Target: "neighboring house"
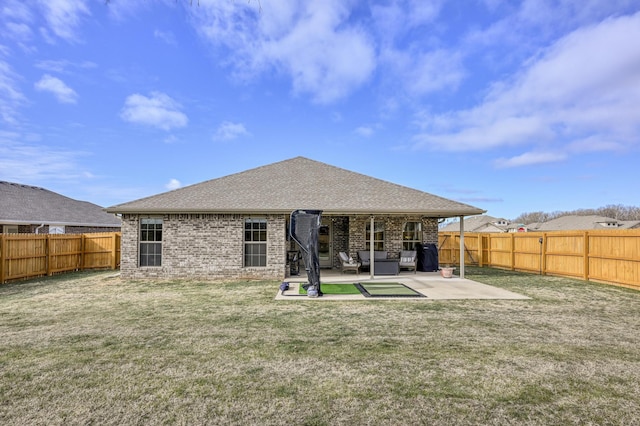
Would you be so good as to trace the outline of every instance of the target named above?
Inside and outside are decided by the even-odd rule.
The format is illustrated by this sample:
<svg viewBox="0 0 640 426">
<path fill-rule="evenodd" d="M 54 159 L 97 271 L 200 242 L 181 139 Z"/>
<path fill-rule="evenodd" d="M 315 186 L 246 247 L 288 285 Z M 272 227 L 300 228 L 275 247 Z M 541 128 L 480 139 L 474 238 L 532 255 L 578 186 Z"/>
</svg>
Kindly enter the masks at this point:
<svg viewBox="0 0 640 426">
<path fill-rule="evenodd" d="M 464 219 L 464 232 L 485 233 L 499 233 L 512 231 L 513 226 L 509 221 L 503 218 L 497 218 L 487 215 L 480 215 L 467 218 Z M 450 223 L 439 229 L 442 232 L 460 232 L 460 221 L 455 221 Z"/>
<path fill-rule="evenodd" d="M 550 220 L 546 222 L 529 224 L 528 229 L 533 232 L 538 231 L 556 231 L 579 230 L 610 229 L 629 229 L 640 228 L 640 221 L 621 221 L 616 219 L 593 215 L 584 216 L 576 215 L 567 215 Z"/>
<path fill-rule="evenodd" d="M 338 267 L 340 262 L 338 253 L 343 251 L 354 257 L 373 243 L 374 249 L 387 251 L 390 257 L 397 257 L 400 250 L 414 248 L 416 243 L 437 243 L 439 218 L 460 217 L 485 213 L 481 209 L 434 195 L 301 157 L 283 161 L 107 208 L 107 212 L 121 214 L 122 220 L 121 274 L 128 278 L 181 277 L 199 277 L 213 279 L 249 278 L 281 279 L 286 276 L 287 251 L 298 249 L 287 235 L 291 211 L 299 209 L 322 210 L 322 225 L 319 232 L 320 266 L 326 268 Z"/>
<path fill-rule="evenodd" d="M 106 213 L 102 207 L 88 202 L 75 200 L 43 188 L 15 183 L 0 181 L 0 231 L 5 234 L 12 233 L 79 233 L 120 231 L 121 222 L 119 218 L 112 214 Z"/>
</svg>

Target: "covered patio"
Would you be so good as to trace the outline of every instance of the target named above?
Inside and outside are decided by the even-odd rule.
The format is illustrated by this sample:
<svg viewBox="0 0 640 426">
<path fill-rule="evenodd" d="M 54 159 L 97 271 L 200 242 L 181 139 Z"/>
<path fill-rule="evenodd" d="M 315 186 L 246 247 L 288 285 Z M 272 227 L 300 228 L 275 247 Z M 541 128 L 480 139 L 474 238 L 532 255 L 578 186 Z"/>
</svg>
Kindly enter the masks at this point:
<svg viewBox="0 0 640 426">
<path fill-rule="evenodd" d="M 362 253 L 369 252 L 369 259 L 376 259 L 376 253 L 383 254 L 388 266 L 399 260 L 405 262 L 408 257 L 401 252 L 416 250 L 417 245 L 433 245 L 438 243 L 438 223 L 445 218 L 459 217 L 462 226 L 464 218 L 484 213 L 483 209 L 425 192 L 302 157 L 297 157 L 108 208 L 108 212 L 120 214 L 122 218 L 121 274 L 129 278 L 184 278 L 229 279 L 233 278 L 286 279 L 288 264 L 302 248 L 289 237 L 291 213 L 298 210 L 321 211 L 318 245 L 319 268 L 333 269 L 341 267 L 340 252 L 357 262 Z M 368 268 L 371 280 L 381 272 L 372 261 Z M 464 279 L 464 263 L 459 268 L 460 277 Z M 460 249 L 462 254 L 464 245 L 462 238 Z"/>
<path fill-rule="evenodd" d="M 398 275 L 393 276 L 383 275 L 377 275 L 372 277 L 368 274 L 344 274 L 337 270 L 321 270 L 321 283 L 345 284 L 354 283 L 386 283 L 390 282 L 403 284 L 419 293 L 425 297 L 382 297 L 368 298 L 360 294 L 325 294 L 321 297 L 311 298 L 299 294 L 299 286 L 308 281 L 303 270 L 300 275 L 287 277 L 284 281 L 289 283 L 289 290 L 279 291 L 275 297 L 276 300 L 293 300 L 301 298 L 305 300 L 395 300 L 459 300 L 463 299 L 490 300 L 496 299 L 511 300 L 528 300 L 528 297 L 506 290 L 484 284 L 454 275 L 452 278 L 444 278 L 437 272 L 402 272 Z"/>
</svg>

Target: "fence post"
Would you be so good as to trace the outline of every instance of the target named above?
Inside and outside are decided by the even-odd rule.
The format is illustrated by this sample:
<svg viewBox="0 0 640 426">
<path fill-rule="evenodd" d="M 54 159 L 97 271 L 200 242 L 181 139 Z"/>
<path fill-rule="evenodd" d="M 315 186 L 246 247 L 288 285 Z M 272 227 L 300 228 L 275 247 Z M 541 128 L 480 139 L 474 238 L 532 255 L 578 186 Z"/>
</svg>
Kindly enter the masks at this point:
<svg viewBox="0 0 640 426">
<path fill-rule="evenodd" d="M 482 233 L 479 232 L 477 235 L 478 243 L 478 266 L 482 268 L 483 260 L 483 247 L 482 243 L 483 243 Z"/>
<path fill-rule="evenodd" d="M 112 240 L 111 261 L 111 269 L 115 271 L 117 264 L 116 260 L 117 238 L 115 231 L 112 236 Z"/>
<path fill-rule="evenodd" d="M 51 276 L 52 275 L 51 268 L 51 261 L 50 257 L 52 256 L 51 251 L 50 243 L 51 243 L 50 239 L 51 235 L 47 234 L 44 241 L 45 241 L 45 252 L 46 272 L 47 276 Z"/>
<path fill-rule="evenodd" d="M 583 265 L 584 280 L 587 281 L 589 280 L 589 232 L 585 231 L 583 236 L 584 240 L 583 242 L 584 252 L 583 257 L 584 267 Z"/>
<path fill-rule="evenodd" d="M 0 284 L 4 284 L 5 280 L 5 262 L 6 244 L 6 240 L 3 235 L 0 234 Z"/>
<path fill-rule="evenodd" d="M 515 270 L 515 233 L 511 233 L 510 243 L 511 241 L 510 250 L 510 254 L 511 270 Z"/>
<path fill-rule="evenodd" d="M 86 235 L 83 233 L 81 236 L 81 240 L 80 265 L 80 270 L 84 272 L 85 266 L 85 260 L 86 240 Z"/>
<path fill-rule="evenodd" d="M 542 253 L 542 257 L 541 262 L 542 262 L 541 266 L 542 274 L 546 276 L 546 257 L 547 237 L 547 233 L 543 233 Z"/>
</svg>

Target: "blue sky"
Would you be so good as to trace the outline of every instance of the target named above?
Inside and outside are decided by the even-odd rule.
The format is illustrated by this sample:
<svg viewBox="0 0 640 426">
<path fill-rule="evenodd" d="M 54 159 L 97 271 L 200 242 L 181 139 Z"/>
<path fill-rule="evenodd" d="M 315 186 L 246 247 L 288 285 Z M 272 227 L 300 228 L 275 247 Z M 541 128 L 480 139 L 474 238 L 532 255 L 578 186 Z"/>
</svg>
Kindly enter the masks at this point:
<svg viewBox="0 0 640 426">
<path fill-rule="evenodd" d="M 493 216 L 513 218 L 525 212 L 594 208 L 610 204 L 640 205 L 637 188 L 640 150 L 640 0 L 542 0 L 520 1 L 484 0 L 326 1 L 254 0 L 110 0 L 2 0 L 0 14 L 0 180 L 41 186 L 67 196 L 108 206 L 253 168 L 299 155 L 480 207 Z"/>
</svg>

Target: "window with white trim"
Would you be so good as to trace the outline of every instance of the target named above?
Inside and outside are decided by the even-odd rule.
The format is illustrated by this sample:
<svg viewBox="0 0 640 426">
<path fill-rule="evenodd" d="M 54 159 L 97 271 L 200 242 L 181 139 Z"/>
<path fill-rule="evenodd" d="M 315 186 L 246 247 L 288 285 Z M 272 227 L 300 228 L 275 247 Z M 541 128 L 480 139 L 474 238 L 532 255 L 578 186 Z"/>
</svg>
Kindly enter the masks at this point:
<svg viewBox="0 0 640 426">
<path fill-rule="evenodd" d="M 384 250 L 384 222 L 375 222 L 374 225 L 373 242 L 374 246 L 374 250 L 379 251 Z M 365 249 L 370 251 L 371 235 L 371 227 L 370 222 L 367 222 L 365 229 Z"/>
<path fill-rule="evenodd" d="M 267 264 L 267 220 L 263 218 L 249 218 L 245 220 L 244 245 L 244 267 L 265 267 Z"/>
<path fill-rule="evenodd" d="M 142 218 L 140 221 L 140 230 L 139 267 L 154 266 L 159 267 L 162 263 L 162 234 L 163 220 L 160 218 Z"/>
<path fill-rule="evenodd" d="M 408 251 L 415 250 L 416 244 L 422 242 L 422 222 L 406 222 L 403 227 L 403 232 L 402 236 L 403 240 L 403 249 Z"/>
</svg>

